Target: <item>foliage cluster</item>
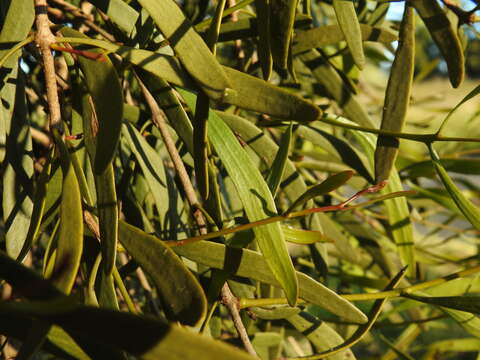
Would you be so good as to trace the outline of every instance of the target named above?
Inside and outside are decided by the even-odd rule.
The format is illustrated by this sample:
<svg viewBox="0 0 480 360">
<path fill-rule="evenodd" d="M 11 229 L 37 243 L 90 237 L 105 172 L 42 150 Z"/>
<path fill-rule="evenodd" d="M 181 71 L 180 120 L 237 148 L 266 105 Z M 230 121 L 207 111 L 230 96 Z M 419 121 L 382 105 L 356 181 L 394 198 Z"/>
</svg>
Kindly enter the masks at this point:
<svg viewBox="0 0 480 360">
<path fill-rule="evenodd" d="M 465 55 L 478 43 L 474 26 L 477 8 L 450 0 L 413 0 L 401 4 L 403 15 L 399 21 L 386 18 L 392 3 L 381 0 L 253 0 L 231 1 L 183 0 L 5 0 L 0 3 L 0 139 L 2 226 L 0 325 L 3 355 L 19 359 L 59 357 L 69 359 L 254 359 L 315 359 L 420 358 L 425 359 L 474 358 L 480 351 L 478 234 L 480 230 L 479 190 L 479 107 L 472 100 L 480 91 L 465 75 Z M 448 89 L 444 80 L 431 77 L 443 65 L 454 90 Z"/>
</svg>

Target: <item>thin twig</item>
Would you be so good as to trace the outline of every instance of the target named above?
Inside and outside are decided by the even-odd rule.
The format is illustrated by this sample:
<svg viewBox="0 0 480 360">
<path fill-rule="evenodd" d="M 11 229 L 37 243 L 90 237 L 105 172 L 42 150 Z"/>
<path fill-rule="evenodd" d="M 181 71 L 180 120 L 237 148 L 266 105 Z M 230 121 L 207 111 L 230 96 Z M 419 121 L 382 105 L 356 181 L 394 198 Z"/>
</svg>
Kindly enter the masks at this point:
<svg viewBox="0 0 480 360">
<path fill-rule="evenodd" d="M 202 212 L 198 210 L 199 201 L 184 165 L 169 132 L 167 124 L 165 120 L 164 114 L 149 91 L 140 79 L 137 77 L 140 87 L 150 109 L 152 114 L 152 119 L 154 123 L 158 128 L 185 192 L 188 201 L 192 207 L 198 209 L 194 214 L 195 220 L 200 230 L 201 235 L 207 233 L 205 217 Z M 239 336 L 247 352 L 256 357 L 258 357 L 251 343 L 246 329 L 243 323 L 239 312 L 238 299 L 232 293 L 226 281 L 222 288 L 221 293 L 222 302 L 227 308 L 229 312 Z"/>
<path fill-rule="evenodd" d="M 40 49 L 42 55 L 46 86 L 50 117 L 49 125 L 51 129 L 56 128 L 62 133 L 63 132 L 59 99 L 58 94 L 54 60 L 51 50 L 51 45 L 55 43 L 55 37 L 51 31 L 47 11 L 48 8 L 46 0 L 35 0 L 36 22 L 37 32 L 35 40 Z"/>
</svg>

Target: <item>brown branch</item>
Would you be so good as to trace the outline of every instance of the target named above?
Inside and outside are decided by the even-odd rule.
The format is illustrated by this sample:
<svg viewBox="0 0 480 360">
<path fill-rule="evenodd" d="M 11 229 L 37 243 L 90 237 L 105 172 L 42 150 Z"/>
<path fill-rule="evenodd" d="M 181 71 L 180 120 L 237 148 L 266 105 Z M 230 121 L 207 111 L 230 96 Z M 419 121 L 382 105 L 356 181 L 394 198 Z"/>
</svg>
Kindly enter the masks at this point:
<svg viewBox="0 0 480 360">
<path fill-rule="evenodd" d="M 184 165 L 172 139 L 168 129 L 164 114 L 149 91 L 140 79 L 137 77 L 140 87 L 150 109 L 152 114 L 152 119 L 154 123 L 158 128 L 161 134 L 163 140 L 186 194 L 188 201 L 192 207 L 197 209 L 194 213 L 194 217 L 196 222 L 199 227 L 201 234 L 205 234 L 207 230 L 204 215 L 198 209 L 199 201 Z M 247 331 L 241 319 L 239 311 L 238 300 L 232 293 L 226 281 L 221 290 L 222 303 L 226 306 L 229 312 L 239 336 L 247 352 L 253 356 L 258 357 L 249 339 Z"/>
<path fill-rule="evenodd" d="M 43 65 L 47 94 L 47 99 L 49 107 L 50 118 L 49 125 L 51 129 L 56 128 L 63 134 L 60 105 L 59 101 L 54 61 L 50 46 L 55 43 L 55 38 L 50 29 L 50 23 L 48 17 L 47 10 L 48 8 L 46 0 L 35 0 L 36 22 L 37 32 L 35 40 L 40 49 L 43 61 Z"/>
</svg>

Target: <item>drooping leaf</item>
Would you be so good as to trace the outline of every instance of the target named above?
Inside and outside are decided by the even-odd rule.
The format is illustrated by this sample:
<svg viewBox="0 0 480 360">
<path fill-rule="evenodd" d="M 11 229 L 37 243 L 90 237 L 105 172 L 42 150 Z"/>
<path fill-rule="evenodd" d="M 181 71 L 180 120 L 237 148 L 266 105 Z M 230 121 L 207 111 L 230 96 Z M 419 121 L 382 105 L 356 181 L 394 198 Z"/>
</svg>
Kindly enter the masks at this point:
<svg viewBox="0 0 480 360">
<path fill-rule="evenodd" d="M 420 0 L 412 2 L 412 5 L 416 10 L 420 16 L 447 63 L 450 81 L 454 88 L 458 87 L 463 81 L 465 70 L 463 50 L 457 34 L 450 21 L 438 2 L 434 0 Z"/>
<path fill-rule="evenodd" d="M 287 214 L 300 207 L 306 203 L 310 200 L 318 196 L 324 195 L 336 189 L 344 184 L 353 176 L 353 172 L 348 170 L 331 176 L 329 177 L 321 183 L 313 186 L 309 189 L 297 199 L 294 202 L 284 214 Z"/>
<path fill-rule="evenodd" d="M 315 78 L 327 91 L 330 97 L 338 103 L 346 117 L 360 125 L 369 127 L 373 127 L 373 123 L 368 114 L 357 100 L 349 86 L 328 61 L 317 50 L 311 50 L 305 53 L 304 53 L 299 56 L 300 60 L 309 68 Z"/>
<path fill-rule="evenodd" d="M 405 8 L 399 36 L 399 43 L 392 66 L 385 96 L 384 107 L 381 125 L 381 129 L 396 132 L 401 132 L 406 118 L 407 111 L 410 101 L 410 94 L 412 86 L 415 63 L 415 33 L 414 12 L 412 7 L 407 4 Z M 388 179 L 391 170 L 395 162 L 398 153 L 399 139 L 380 135 L 377 139 L 377 145 L 375 151 L 375 181 L 378 182 Z"/>
<path fill-rule="evenodd" d="M 269 33 L 270 37 L 270 48 L 274 63 L 281 69 L 286 69 L 289 55 L 294 22 L 298 0 L 271 0 L 269 4 L 270 13 L 269 18 L 270 29 Z"/>
<path fill-rule="evenodd" d="M 276 214 L 276 209 L 271 192 L 260 173 L 236 139 L 232 132 L 215 112 L 210 111 L 209 120 L 210 129 L 209 139 L 219 156 L 233 181 L 250 221 L 261 220 Z M 268 265 L 285 292 L 289 302 L 292 306 L 296 303 L 298 295 L 298 283 L 291 259 L 284 241 L 284 237 L 279 224 L 275 223 L 254 228 L 256 240 Z M 194 96 L 186 92 L 181 93 L 190 107 L 194 109 Z"/>
<path fill-rule="evenodd" d="M 293 54 L 299 54 L 305 51 L 321 47 L 338 43 L 345 39 L 344 35 L 338 25 L 326 25 L 307 30 L 296 33 L 293 39 L 292 48 Z M 397 35 L 386 28 L 376 27 L 364 24 L 360 24 L 360 30 L 362 41 L 374 41 L 384 43 L 390 43 L 399 39 Z"/>
<path fill-rule="evenodd" d="M 228 248 L 224 245 L 212 242 L 203 241 L 175 247 L 172 249 L 178 254 L 201 264 L 215 268 L 226 270 L 233 273 L 238 276 L 252 279 L 277 286 L 281 286 L 271 271 L 264 258 L 260 253 L 245 249 L 238 249 Z M 364 323 L 366 320 L 365 315 L 353 305 L 322 284 L 301 272 L 297 272 L 297 276 L 299 284 L 299 297 L 311 303 L 319 306 L 347 321 L 357 323 Z"/>
<path fill-rule="evenodd" d="M 55 263 L 51 279 L 54 284 L 62 291 L 69 294 L 74 284 L 80 264 L 83 248 L 83 216 L 80 191 L 76 175 L 72 166 L 66 145 L 60 137 L 58 133 L 54 133 L 56 142 L 60 155 L 63 177 L 63 181 L 60 210 L 60 223 L 59 236 L 56 251 Z"/>
<path fill-rule="evenodd" d="M 274 160 L 266 179 L 269 188 L 274 198 L 279 186 L 283 178 L 286 165 L 290 149 L 292 134 L 292 122 L 289 126 L 285 131 L 282 136 L 280 142 L 279 150 Z"/>
<path fill-rule="evenodd" d="M 8 9 L 4 18 L 0 33 L 0 43 L 4 44 L 0 50 L 0 59 L 7 55 L 11 48 L 14 44 L 23 40 L 26 38 L 32 26 L 34 19 L 34 7 L 32 2 L 28 0 L 21 0 L 7 2 Z M 16 81 L 18 66 L 18 59 L 22 51 L 18 51 L 4 62 L 1 68 L 2 72 L 0 78 L 0 94 L 2 101 L 0 105 L 0 161 L 4 161 L 6 143 L 7 131 L 11 126 L 11 119 L 13 114 L 16 88 Z M 21 18 L 17 14 L 22 14 Z"/>
<path fill-rule="evenodd" d="M 66 331 L 74 340 L 93 340 L 117 349 L 122 349 L 135 356 L 145 360 L 175 357 L 179 359 L 194 360 L 204 360 L 214 358 L 220 358 L 236 360 L 244 360 L 253 359 L 248 354 L 229 345 L 209 339 L 177 326 L 164 323 L 149 317 L 144 317 L 103 309 L 72 304 L 66 304 L 54 300 L 39 302 L 0 302 L 0 313 L 18 317 L 33 316 L 56 324 Z"/>
<path fill-rule="evenodd" d="M 409 293 L 405 293 L 401 296 L 411 299 L 424 303 L 447 308 L 468 312 L 475 314 L 480 314 L 480 296 L 469 295 L 453 296 L 434 297 L 426 296 L 421 296 Z"/>
<path fill-rule="evenodd" d="M 300 229 L 288 226 L 282 226 L 282 230 L 285 236 L 286 241 L 298 244 L 312 244 L 320 242 L 333 242 L 334 240 L 327 237 L 319 231 L 307 230 Z"/>
<path fill-rule="evenodd" d="M 201 322 L 205 318 L 207 305 L 205 295 L 199 283 L 182 262 L 169 248 L 156 238 L 131 225 L 121 221 L 120 224 L 120 240 L 122 244 L 130 254 L 150 276 L 154 282 L 167 314 L 172 320 L 175 320 L 187 325 L 194 326 Z"/>
<path fill-rule="evenodd" d="M 480 230 L 480 210 L 469 201 L 462 193 L 452 180 L 445 169 L 442 165 L 437 154 L 434 149 L 430 145 L 430 152 L 435 170 L 440 178 L 446 189 L 457 206 L 464 215 L 469 222 L 478 230 Z"/>
<path fill-rule="evenodd" d="M 267 81 L 269 80 L 272 72 L 273 64 L 272 54 L 271 50 L 270 19 L 270 11 L 269 6 L 272 0 L 256 0 L 255 4 L 257 12 L 257 19 L 256 24 L 258 31 L 258 50 L 257 50 L 262 70 L 263 79 Z"/>
<path fill-rule="evenodd" d="M 338 23 L 345 37 L 346 42 L 355 62 L 359 69 L 363 69 L 365 62 L 365 58 L 363 50 L 362 36 L 360 26 L 355 9 L 354 2 L 349 0 L 333 0 L 333 5 Z"/>
<path fill-rule="evenodd" d="M 30 125 L 27 116 L 27 105 L 25 95 L 25 82 L 23 74 L 19 71 L 16 81 L 15 107 L 11 118 L 5 118 L 6 132 L 7 137 L 5 146 L 6 150 L 2 183 L 3 198 L 2 202 L 3 218 L 7 253 L 15 259 L 19 256 L 27 238 L 29 226 L 33 209 L 33 174 L 34 172 L 32 154 L 32 143 L 30 131 Z"/>
<path fill-rule="evenodd" d="M 92 98 L 96 116 L 98 129 L 95 129 L 93 136 L 102 141 L 96 141 L 96 146 L 95 157 L 93 163 L 94 172 L 97 174 L 102 174 L 111 162 L 115 154 L 119 140 L 123 115 L 123 94 L 117 71 L 108 57 L 104 55 L 102 61 L 91 60 L 83 56 L 78 56 L 78 61 L 85 78 L 85 83 Z M 79 32 L 65 26 L 61 31 L 65 36 L 84 38 L 87 37 Z M 94 48 L 88 51 L 96 51 Z"/>
<path fill-rule="evenodd" d="M 316 351 L 317 352 L 321 352 L 332 348 L 344 342 L 344 339 L 331 327 L 325 322 L 323 322 L 307 312 L 304 311 L 300 313 L 287 318 L 287 321 L 291 324 L 301 333 L 306 336 L 313 345 Z M 346 351 L 338 354 L 335 354 L 329 358 L 335 360 L 356 359 L 353 353 L 349 348 Z"/>
<path fill-rule="evenodd" d="M 235 93 L 232 89 L 229 78 L 201 37 L 197 34 L 176 3 L 172 0 L 167 0 L 159 2 L 154 0 L 139 0 L 140 4 L 149 12 L 153 19 L 169 42 L 176 54 L 187 71 L 194 79 L 199 87 L 212 99 L 227 102 L 231 97 L 235 97 Z"/>
</svg>

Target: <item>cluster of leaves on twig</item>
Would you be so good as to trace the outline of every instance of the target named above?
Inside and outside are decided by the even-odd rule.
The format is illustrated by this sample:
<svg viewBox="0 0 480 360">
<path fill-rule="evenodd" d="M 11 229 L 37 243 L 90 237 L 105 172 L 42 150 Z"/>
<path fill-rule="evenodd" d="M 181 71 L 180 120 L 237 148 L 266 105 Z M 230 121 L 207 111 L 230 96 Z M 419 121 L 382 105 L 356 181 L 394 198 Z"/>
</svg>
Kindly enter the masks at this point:
<svg viewBox="0 0 480 360">
<path fill-rule="evenodd" d="M 377 1 L 245 0 L 241 1 L 107 0 L 12 0 L 0 2 L 0 144 L 2 209 L 0 330 L 3 354 L 25 360 L 35 355 L 83 359 L 243 359 L 400 358 L 448 358 L 450 352 L 480 352 L 478 234 L 480 230 L 480 212 L 474 200 L 480 192 L 474 178 L 480 174 L 478 106 L 457 110 L 480 92 L 478 85 L 466 95 L 464 50 L 473 36 L 478 5 L 468 10 L 454 1 L 416 0 L 403 3 L 401 21 L 386 19 L 391 2 Z M 426 80 L 442 60 L 452 86 L 464 94 L 461 102 L 447 101 L 441 109 L 434 108 L 437 95 L 447 87 L 440 80 Z M 440 61 L 415 44 L 419 34 L 428 34 L 441 57 Z"/>
</svg>

